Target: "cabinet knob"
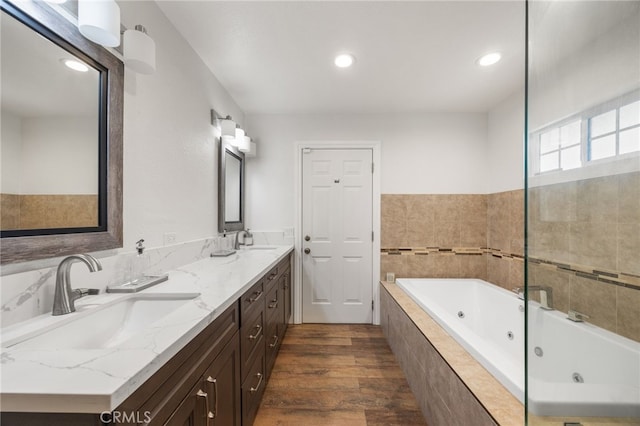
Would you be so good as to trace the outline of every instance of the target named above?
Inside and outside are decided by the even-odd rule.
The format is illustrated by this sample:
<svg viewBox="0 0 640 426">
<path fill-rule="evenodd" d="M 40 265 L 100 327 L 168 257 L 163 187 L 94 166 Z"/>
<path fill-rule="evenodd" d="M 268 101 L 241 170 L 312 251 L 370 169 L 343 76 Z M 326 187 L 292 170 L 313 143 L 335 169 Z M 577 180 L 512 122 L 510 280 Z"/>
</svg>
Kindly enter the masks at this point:
<svg viewBox="0 0 640 426">
<path fill-rule="evenodd" d="M 305 248 L 304 251 L 305 254 L 310 254 L 311 251 L 310 248 Z"/>
<path fill-rule="evenodd" d="M 305 241 L 310 241 L 310 239 L 311 239 L 309 235 L 307 235 L 304 237 Z"/>
</svg>

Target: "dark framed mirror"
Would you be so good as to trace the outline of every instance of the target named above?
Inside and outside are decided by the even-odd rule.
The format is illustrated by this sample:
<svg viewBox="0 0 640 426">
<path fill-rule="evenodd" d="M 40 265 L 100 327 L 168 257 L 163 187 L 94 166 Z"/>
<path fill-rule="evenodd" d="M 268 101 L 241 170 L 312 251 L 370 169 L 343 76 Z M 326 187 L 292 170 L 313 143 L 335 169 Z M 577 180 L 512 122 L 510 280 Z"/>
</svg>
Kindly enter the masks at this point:
<svg viewBox="0 0 640 426">
<path fill-rule="evenodd" d="M 122 246 L 122 141 L 124 68 L 121 61 L 105 49 L 85 39 L 73 24 L 43 2 L 23 1 L 15 4 L 0 0 L 2 27 L 2 169 L 2 214 L 0 218 L 1 263 L 6 264 L 60 256 L 80 252 L 106 250 Z M 73 60 L 85 67 L 84 72 L 73 71 L 64 66 L 67 60 Z"/>
<path fill-rule="evenodd" d="M 240 152 L 237 148 L 224 140 L 219 141 L 220 146 L 218 166 L 218 232 L 238 231 L 244 229 L 244 188 L 245 158 L 244 153 Z"/>
</svg>

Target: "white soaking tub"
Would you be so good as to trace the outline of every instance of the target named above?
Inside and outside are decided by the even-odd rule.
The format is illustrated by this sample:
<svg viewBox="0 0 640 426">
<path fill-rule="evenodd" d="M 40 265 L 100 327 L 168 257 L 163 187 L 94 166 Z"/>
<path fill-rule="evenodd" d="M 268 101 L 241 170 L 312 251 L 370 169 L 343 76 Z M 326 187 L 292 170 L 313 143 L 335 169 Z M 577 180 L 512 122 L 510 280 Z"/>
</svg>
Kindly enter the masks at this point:
<svg viewBox="0 0 640 426">
<path fill-rule="evenodd" d="M 587 323 L 576 323 L 566 319 L 566 315 L 556 311 L 544 311 L 536 302 L 529 302 L 529 355 L 528 408 L 534 414 L 540 416 L 640 417 L 640 344 Z M 483 366 L 515 396 L 524 403 L 524 302 L 511 292 L 477 279 L 401 279 L 396 283 Z"/>
</svg>

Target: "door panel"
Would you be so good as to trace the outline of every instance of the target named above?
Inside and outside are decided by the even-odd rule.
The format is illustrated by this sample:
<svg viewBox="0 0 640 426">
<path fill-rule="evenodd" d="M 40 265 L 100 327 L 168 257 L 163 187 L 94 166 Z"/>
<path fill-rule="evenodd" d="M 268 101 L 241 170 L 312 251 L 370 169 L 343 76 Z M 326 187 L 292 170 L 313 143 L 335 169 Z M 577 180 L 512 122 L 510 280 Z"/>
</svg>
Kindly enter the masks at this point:
<svg viewBox="0 0 640 426">
<path fill-rule="evenodd" d="M 372 282 L 372 149 L 315 149 L 303 154 L 303 227 L 303 234 L 309 237 L 309 241 L 303 241 L 303 322 L 350 323 L 371 323 Z"/>
</svg>

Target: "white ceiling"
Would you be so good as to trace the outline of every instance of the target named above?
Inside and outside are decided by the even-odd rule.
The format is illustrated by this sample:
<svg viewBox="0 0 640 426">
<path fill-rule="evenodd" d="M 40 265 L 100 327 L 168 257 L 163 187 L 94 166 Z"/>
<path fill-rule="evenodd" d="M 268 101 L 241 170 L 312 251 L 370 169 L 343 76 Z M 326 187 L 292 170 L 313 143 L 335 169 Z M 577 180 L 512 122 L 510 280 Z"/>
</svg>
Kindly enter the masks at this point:
<svg viewBox="0 0 640 426">
<path fill-rule="evenodd" d="M 196 51 L 245 113 L 385 113 L 439 111 L 486 111 L 522 86 L 524 79 L 524 1 L 259 1 L 161 1 L 156 3 Z M 480 55 L 497 50 L 503 52 L 503 60 L 491 68 L 480 68 L 474 62 Z M 333 64 L 334 55 L 342 51 L 352 52 L 358 59 L 351 69 L 338 69 Z"/>
<path fill-rule="evenodd" d="M 73 55 L 30 29 L 20 22 L 2 12 L 0 19 L 0 49 L 2 56 L 0 73 L 2 77 L 1 82 L 1 103 L 3 111 L 9 111 L 23 118 L 49 116 L 98 116 L 100 72 L 92 68 L 86 74 L 71 70 L 62 64 L 61 59 L 73 59 Z"/>
</svg>

